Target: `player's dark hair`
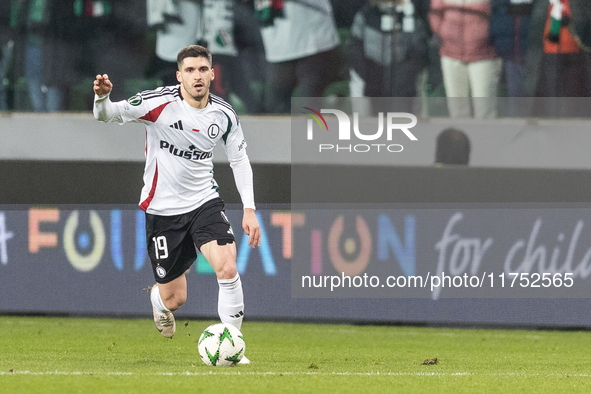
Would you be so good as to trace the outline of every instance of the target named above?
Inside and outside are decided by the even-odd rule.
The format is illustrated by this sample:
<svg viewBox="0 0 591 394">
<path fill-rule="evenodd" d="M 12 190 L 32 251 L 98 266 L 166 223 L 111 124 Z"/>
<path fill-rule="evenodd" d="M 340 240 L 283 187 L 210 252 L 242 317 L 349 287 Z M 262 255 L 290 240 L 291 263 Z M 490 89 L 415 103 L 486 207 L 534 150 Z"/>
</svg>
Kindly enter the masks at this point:
<svg viewBox="0 0 591 394">
<path fill-rule="evenodd" d="M 208 59 L 210 66 L 212 65 L 212 56 L 209 50 L 203 46 L 197 45 L 189 45 L 184 48 L 178 53 L 177 58 L 177 63 L 179 70 L 184 59 L 190 57 L 202 57 Z"/>
<path fill-rule="evenodd" d="M 467 135 L 461 130 L 453 128 L 447 128 L 438 135 L 436 145 L 436 155 L 435 162 L 442 164 L 451 164 L 466 165 L 469 163 L 470 149 L 471 151 L 470 141 Z"/>
</svg>

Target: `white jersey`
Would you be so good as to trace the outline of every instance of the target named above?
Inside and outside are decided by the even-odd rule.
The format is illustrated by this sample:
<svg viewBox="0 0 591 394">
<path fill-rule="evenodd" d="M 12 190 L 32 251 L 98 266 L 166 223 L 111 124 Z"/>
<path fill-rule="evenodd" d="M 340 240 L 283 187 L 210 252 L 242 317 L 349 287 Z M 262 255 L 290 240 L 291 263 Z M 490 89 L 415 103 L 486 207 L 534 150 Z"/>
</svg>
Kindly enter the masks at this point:
<svg viewBox="0 0 591 394">
<path fill-rule="evenodd" d="M 95 96 L 95 117 L 102 121 L 123 123 L 130 122 L 138 122 L 146 124 L 146 145 L 145 149 L 146 161 L 144 173 L 144 186 L 141 193 L 140 208 L 151 214 L 168 216 L 190 212 L 210 200 L 219 196 L 218 187 L 213 176 L 213 148 L 220 139 L 231 164 L 246 162 L 250 171 L 250 165 L 245 150 L 246 144 L 238 117 L 230 105 L 219 97 L 210 94 L 209 101 L 205 108 L 199 109 L 192 107 L 181 97 L 180 85 L 163 87 L 140 93 L 129 99 L 113 103 L 108 100 L 108 96 Z M 254 208 L 254 199 L 252 195 L 252 183 L 249 191 L 239 190 L 245 208 Z"/>
</svg>

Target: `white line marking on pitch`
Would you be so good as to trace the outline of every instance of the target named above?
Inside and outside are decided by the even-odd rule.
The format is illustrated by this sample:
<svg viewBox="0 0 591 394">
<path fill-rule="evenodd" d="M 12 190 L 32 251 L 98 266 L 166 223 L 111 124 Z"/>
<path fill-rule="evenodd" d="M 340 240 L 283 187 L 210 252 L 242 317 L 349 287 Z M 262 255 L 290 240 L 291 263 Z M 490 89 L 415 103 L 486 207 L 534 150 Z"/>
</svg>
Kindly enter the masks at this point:
<svg viewBox="0 0 591 394">
<path fill-rule="evenodd" d="M 486 373 L 478 374 L 467 372 L 444 373 L 438 372 L 343 372 L 272 372 L 224 371 L 192 372 L 146 373 L 122 372 L 101 372 L 75 371 L 71 372 L 63 371 L 20 371 L 0 371 L 0 376 L 19 375 L 33 375 L 37 376 L 52 375 L 62 375 L 71 376 L 78 375 L 111 376 L 198 376 L 231 375 L 302 375 L 339 376 L 397 376 L 401 377 L 410 376 L 475 376 L 504 376 L 527 377 L 552 377 L 559 376 L 580 377 L 589 378 L 591 374 L 538 374 L 516 373 Z"/>
</svg>

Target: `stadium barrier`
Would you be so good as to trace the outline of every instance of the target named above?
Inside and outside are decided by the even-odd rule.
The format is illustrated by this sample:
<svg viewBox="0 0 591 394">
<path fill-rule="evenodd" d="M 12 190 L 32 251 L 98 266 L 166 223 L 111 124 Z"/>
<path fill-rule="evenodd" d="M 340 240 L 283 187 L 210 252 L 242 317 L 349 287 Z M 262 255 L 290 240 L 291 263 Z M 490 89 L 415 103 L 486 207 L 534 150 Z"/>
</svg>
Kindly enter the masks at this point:
<svg viewBox="0 0 591 394">
<path fill-rule="evenodd" d="M 591 312 L 587 294 L 591 240 L 588 231 L 591 165 L 584 151 L 591 141 L 587 121 L 568 120 L 569 130 L 554 127 L 552 121 L 508 120 L 504 130 L 493 124 L 469 130 L 476 121 L 453 121 L 468 129 L 473 145 L 470 167 L 432 167 L 435 137 L 451 120 L 430 120 L 421 134 L 421 147 L 390 166 L 355 166 L 345 161 L 337 164 L 290 164 L 290 123 L 288 118 L 243 118 L 244 130 L 257 130 L 248 141 L 255 178 L 255 193 L 264 235 L 261 249 L 247 248 L 240 228 L 241 212 L 231 170 L 222 155 L 216 162 L 216 177 L 237 235 L 238 265 L 244 284 L 248 318 L 432 324 L 490 324 L 565 327 L 591 327 Z M 50 116 L 11 114 L 0 123 L 0 272 L 0 313 L 48 313 L 149 316 L 151 307 L 144 289 L 154 281 L 145 250 L 143 213 L 137 209 L 143 166 L 143 130 L 135 124 L 131 132 L 116 125 L 101 125 L 86 114 Z M 193 317 L 216 316 L 217 281 L 201 255 L 189 273 L 189 300 L 178 313 Z M 410 293 L 397 290 L 419 277 L 428 285 Z M 373 292 L 373 275 L 381 280 L 378 293 Z M 499 290 L 481 289 L 480 283 L 492 284 Z M 355 204 L 365 200 L 370 204 L 359 209 Z M 372 179 L 365 179 L 363 171 L 372 171 Z M 381 178 L 378 188 L 369 181 Z M 434 286 L 437 278 L 447 286 Z"/>
<path fill-rule="evenodd" d="M 389 193 L 387 204 L 375 193 L 376 203 L 357 209 L 340 200 L 336 189 L 335 204 L 289 204 L 287 191 L 271 187 L 259 193 L 263 201 L 257 207 L 263 230 L 262 248 L 249 249 L 240 228 L 241 212 L 237 196 L 227 196 L 228 214 L 237 235 L 238 267 L 244 282 L 247 317 L 265 319 L 290 319 L 437 324 L 506 324 L 536 326 L 591 327 L 588 298 L 591 252 L 591 236 L 587 227 L 589 219 L 588 171 L 569 170 L 516 170 L 461 168 L 399 168 L 394 176 L 397 193 Z M 149 315 L 148 295 L 141 290 L 152 284 L 153 278 L 145 247 L 144 214 L 135 205 L 139 187 L 112 182 L 113 173 L 126 180 L 142 174 L 138 164 L 112 163 L 42 163 L 2 162 L 3 185 L 16 188 L 17 193 L 1 192 L 0 219 L 0 313 L 40 313 Z M 216 313 L 217 282 L 207 262 L 200 255 L 189 274 L 189 300 L 179 313 L 194 317 L 214 317 Z M 289 185 L 290 166 L 270 166 L 260 183 Z M 231 172 L 228 168 L 223 189 L 233 189 Z M 20 172 L 14 183 L 6 183 L 6 173 Z M 330 174 L 330 167 L 314 167 L 316 175 Z M 435 277 L 442 278 L 444 288 L 433 288 Z M 35 188 L 22 188 L 24 178 L 35 183 Z M 112 195 L 107 204 L 98 204 L 101 195 Z M 416 192 L 417 179 L 430 179 Z M 494 188 L 501 178 L 510 187 Z M 46 184 L 48 188 L 31 195 L 26 194 Z M 528 286 L 522 287 L 523 275 L 527 275 Z M 452 201 L 460 194 L 466 201 Z M 72 191 L 80 188 L 80 200 Z M 339 234 L 339 220 L 344 228 Z"/>
</svg>

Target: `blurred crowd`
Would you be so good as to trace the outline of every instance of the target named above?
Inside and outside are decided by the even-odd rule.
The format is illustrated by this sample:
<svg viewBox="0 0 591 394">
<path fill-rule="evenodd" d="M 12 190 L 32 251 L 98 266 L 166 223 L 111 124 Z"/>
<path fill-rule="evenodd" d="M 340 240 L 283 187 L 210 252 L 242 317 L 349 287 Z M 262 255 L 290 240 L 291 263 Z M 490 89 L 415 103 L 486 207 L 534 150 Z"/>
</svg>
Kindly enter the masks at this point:
<svg viewBox="0 0 591 394">
<path fill-rule="evenodd" d="M 511 104 L 511 99 L 538 97 L 553 98 L 546 106 L 535 104 L 530 110 L 541 115 L 568 113 L 569 101 L 555 98 L 591 97 L 591 0 L 0 0 L 0 110 L 47 112 L 62 111 L 89 111 L 92 107 L 92 81 L 97 73 L 107 73 L 115 85 L 112 100 L 126 99 L 139 91 L 176 83 L 176 55 L 181 48 L 190 44 L 205 45 L 212 51 L 216 77 L 210 89 L 231 103 L 240 114 L 289 114 L 292 97 L 390 97 L 407 98 L 400 103 L 412 110 L 434 98 L 446 98 L 443 111 L 451 117 L 493 118 L 500 115 L 524 115 L 520 106 Z M 382 100 L 369 100 L 368 112 L 381 111 Z M 438 111 L 435 106 L 422 111 Z M 506 103 L 500 110 L 499 101 Z"/>
</svg>

